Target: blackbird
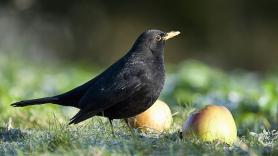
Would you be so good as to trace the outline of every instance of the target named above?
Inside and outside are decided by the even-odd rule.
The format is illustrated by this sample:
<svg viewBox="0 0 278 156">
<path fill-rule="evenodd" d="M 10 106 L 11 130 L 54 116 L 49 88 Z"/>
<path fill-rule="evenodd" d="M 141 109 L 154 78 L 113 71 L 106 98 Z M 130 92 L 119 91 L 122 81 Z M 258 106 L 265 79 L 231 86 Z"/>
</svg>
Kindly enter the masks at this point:
<svg viewBox="0 0 278 156">
<path fill-rule="evenodd" d="M 165 33 L 159 30 L 147 30 L 138 37 L 130 50 L 121 58 L 100 74 L 84 84 L 69 91 L 55 96 L 21 101 L 11 104 L 12 106 L 17 107 L 50 103 L 65 106 L 71 106 L 81 109 L 76 115 L 72 117 L 69 124 L 76 124 L 94 116 L 103 116 L 108 118 L 111 124 L 113 119 L 126 119 L 134 116 L 146 110 L 157 100 L 164 85 L 165 74 L 163 53 L 166 40 L 179 34 L 181 32 L 175 31 Z"/>
</svg>

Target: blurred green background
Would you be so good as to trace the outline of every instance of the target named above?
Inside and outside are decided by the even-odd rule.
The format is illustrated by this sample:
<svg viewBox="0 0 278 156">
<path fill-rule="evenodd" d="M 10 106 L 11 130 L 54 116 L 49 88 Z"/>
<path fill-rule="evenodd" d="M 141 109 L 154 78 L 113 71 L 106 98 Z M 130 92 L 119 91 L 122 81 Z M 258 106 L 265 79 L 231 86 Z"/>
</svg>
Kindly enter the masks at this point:
<svg viewBox="0 0 278 156">
<path fill-rule="evenodd" d="M 46 56 L 49 60 L 58 59 L 82 62 L 104 67 L 112 63 L 128 50 L 137 36 L 146 29 L 155 28 L 165 31 L 178 30 L 182 33 L 177 39 L 168 42 L 166 50 L 166 62 L 171 63 L 179 62 L 189 58 L 198 59 L 208 63 L 225 69 L 244 68 L 263 71 L 275 67 L 278 56 L 278 1 L 274 0 L 211 0 L 213 1 L 199 0 L 150 1 L 144 0 L 131 2 L 126 0 L 111 1 L 91 0 L 82 0 L 78 1 L 70 0 L 61 0 L 57 1 L 45 0 L 0 0 L 0 41 L 1 53 L 11 53 L 15 51 L 21 53 L 28 58 L 45 60 Z"/>
<path fill-rule="evenodd" d="M 47 127 L 53 118 L 67 122 L 76 110 L 68 111 L 68 108 L 51 105 L 40 107 L 30 107 L 19 109 L 11 108 L 9 104 L 18 100 L 54 95 L 66 91 L 83 83 L 92 78 L 127 52 L 138 35 L 142 32 L 151 28 L 160 29 L 164 31 L 177 30 L 181 31 L 181 35 L 174 39 L 167 42 L 165 56 L 167 71 L 167 75 L 165 87 L 160 98 L 166 101 L 171 107 L 175 120 L 174 127 L 178 129 L 190 111 L 208 104 L 215 104 L 224 105 L 231 110 L 236 120 L 240 135 L 245 134 L 249 131 L 262 131 L 262 129 L 277 129 L 278 121 L 278 71 L 277 67 L 278 49 L 278 1 L 272 0 L 265 1 L 253 0 L 220 0 L 206 1 L 202 0 L 188 1 L 133 1 L 121 0 L 117 1 L 85 0 L 78 1 L 68 0 L 51 1 L 47 0 L 0 0 L 0 124 L 7 122 L 8 118 L 12 117 L 15 125 L 21 127 Z"/>
</svg>

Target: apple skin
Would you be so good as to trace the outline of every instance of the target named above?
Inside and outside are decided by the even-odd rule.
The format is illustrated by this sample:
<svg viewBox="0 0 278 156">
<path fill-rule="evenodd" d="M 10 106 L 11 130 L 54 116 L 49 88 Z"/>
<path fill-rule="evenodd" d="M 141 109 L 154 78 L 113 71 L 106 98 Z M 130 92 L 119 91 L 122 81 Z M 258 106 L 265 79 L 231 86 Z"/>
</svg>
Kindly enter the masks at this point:
<svg viewBox="0 0 278 156">
<path fill-rule="evenodd" d="M 194 135 L 204 141 L 209 141 L 219 140 L 228 144 L 233 144 L 237 139 L 237 130 L 235 122 L 231 113 L 226 107 L 222 106 L 213 105 L 209 105 L 204 108 L 196 112 L 193 112 L 185 122 L 182 128 L 182 134 L 184 138 L 187 137 Z"/>
<path fill-rule="evenodd" d="M 157 100 L 151 107 L 144 112 L 140 114 L 135 116 L 128 119 L 128 122 L 131 127 L 136 128 L 144 132 L 151 132 L 160 133 L 164 131 L 164 130 L 168 130 L 171 126 L 173 120 L 172 117 L 171 111 L 168 105 L 164 102 L 160 100 Z"/>
</svg>

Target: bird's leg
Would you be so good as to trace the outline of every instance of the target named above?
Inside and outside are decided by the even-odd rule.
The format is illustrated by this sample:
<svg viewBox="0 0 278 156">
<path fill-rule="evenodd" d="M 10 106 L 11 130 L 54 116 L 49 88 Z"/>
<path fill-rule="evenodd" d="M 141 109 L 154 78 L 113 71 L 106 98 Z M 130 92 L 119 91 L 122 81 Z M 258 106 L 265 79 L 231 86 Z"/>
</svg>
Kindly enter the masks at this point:
<svg viewBox="0 0 278 156">
<path fill-rule="evenodd" d="M 114 129 L 113 126 L 112 119 L 109 118 L 109 120 L 110 124 L 113 137 L 115 137 Z"/>
<path fill-rule="evenodd" d="M 132 126 L 131 128 L 128 122 L 128 119 L 126 118 L 124 118 L 124 120 L 131 133 L 133 137 L 134 138 L 135 138 L 135 134 L 133 128 L 132 130 Z"/>
</svg>

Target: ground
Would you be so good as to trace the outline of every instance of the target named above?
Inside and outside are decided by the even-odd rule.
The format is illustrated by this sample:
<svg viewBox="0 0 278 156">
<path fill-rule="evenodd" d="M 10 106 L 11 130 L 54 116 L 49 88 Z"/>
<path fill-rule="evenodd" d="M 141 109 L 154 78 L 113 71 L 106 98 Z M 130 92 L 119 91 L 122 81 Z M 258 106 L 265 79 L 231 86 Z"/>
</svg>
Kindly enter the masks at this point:
<svg viewBox="0 0 278 156">
<path fill-rule="evenodd" d="M 178 65 L 167 65 L 167 76 L 165 86 L 160 98 L 170 106 L 174 120 L 172 128 L 159 135 L 136 132 L 133 137 L 122 120 L 114 120 L 115 136 L 112 135 L 109 121 L 101 117 L 95 117 L 77 125 L 67 126 L 69 119 L 78 109 L 49 105 L 45 105 L 22 108 L 13 108 L 8 105 L 18 100 L 54 95 L 70 89 L 88 80 L 101 71 L 101 69 L 75 64 L 66 64 L 54 63 L 43 66 L 36 62 L 30 62 L 18 57 L 5 55 L 0 57 L 0 128 L 0 155 L 278 155 L 278 134 L 277 129 L 278 117 L 277 113 L 278 95 L 278 70 L 272 69 L 263 73 L 258 73 L 242 70 L 225 70 L 210 66 L 197 61 L 186 61 Z M 238 141 L 232 146 L 218 142 L 203 142 L 195 138 L 180 138 L 180 132 L 182 124 L 193 110 L 201 108 L 208 104 L 224 105 L 233 113 L 238 129 Z"/>
</svg>

